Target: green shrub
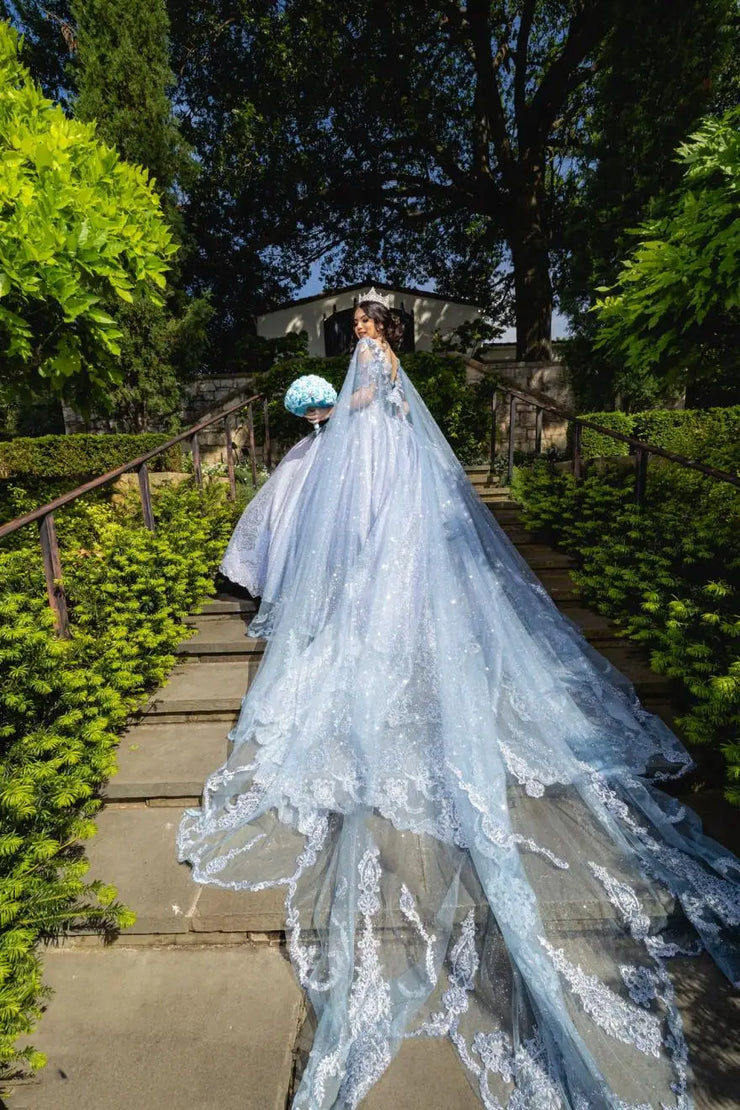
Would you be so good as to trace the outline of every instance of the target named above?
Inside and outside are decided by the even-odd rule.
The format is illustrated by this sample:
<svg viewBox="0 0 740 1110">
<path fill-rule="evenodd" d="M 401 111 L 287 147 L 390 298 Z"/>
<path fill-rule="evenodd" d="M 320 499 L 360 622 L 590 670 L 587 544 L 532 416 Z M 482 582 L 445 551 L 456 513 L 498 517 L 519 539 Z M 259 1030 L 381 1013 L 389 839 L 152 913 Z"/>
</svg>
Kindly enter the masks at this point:
<svg viewBox="0 0 740 1110">
<path fill-rule="evenodd" d="M 16 1039 L 33 1031 L 44 998 L 39 940 L 84 922 L 112 931 L 132 923 L 132 913 L 118 903 L 112 886 L 86 880 L 87 864 L 80 844 L 93 833 L 101 785 L 115 770 L 116 736 L 149 690 L 163 682 L 174 662 L 176 645 L 189 634 L 181 618 L 213 590 L 213 576 L 240 505 L 226 503 L 222 486 L 207 486 L 202 496 L 190 484 L 154 491 L 155 534 L 144 529 L 136 497 L 121 504 L 84 499 L 59 513 L 58 529 L 72 628 L 69 641 L 54 638 L 36 535 L 29 527 L 26 546 L 0 555 L 0 805 L 0 1068 L 6 1075 L 22 1067 L 41 1067 L 44 1058 L 31 1047 L 16 1051 Z"/>
<path fill-rule="evenodd" d="M 630 637 L 647 645 L 653 668 L 674 680 L 678 695 L 686 709 L 678 723 L 689 743 L 709 746 L 724 757 L 728 779 L 727 798 L 740 805 L 740 547 L 740 489 L 655 459 L 648 470 L 647 501 L 643 509 L 635 506 L 633 476 L 615 468 L 599 473 L 590 470 L 580 482 L 542 462 L 516 472 L 512 493 L 522 504 L 526 526 L 545 533 L 578 560 L 576 579 L 586 601 L 617 621 Z"/>
<path fill-rule="evenodd" d="M 581 441 L 583 458 L 587 459 L 604 457 L 625 456 L 630 453 L 629 445 L 588 428 L 583 428 Z M 581 418 L 628 436 L 634 436 L 634 417 L 630 414 L 617 411 L 611 412 L 594 412 L 581 414 Z"/>
<path fill-rule="evenodd" d="M 633 417 L 635 437 L 695 460 L 723 469 L 736 470 L 740 467 L 740 405 L 724 408 L 669 410 L 652 410 L 635 413 Z"/>
<path fill-rule="evenodd" d="M 740 468 L 740 405 L 724 408 L 696 409 L 656 409 L 633 413 L 613 412 L 596 412 L 580 414 L 581 418 L 637 439 L 659 446 L 688 458 L 731 471 Z M 582 452 L 585 459 L 625 455 L 630 453 L 629 446 L 584 427 L 582 435 Z"/>
<path fill-rule="evenodd" d="M 99 476 L 159 447 L 172 437 L 161 433 L 139 434 L 92 434 L 50 435 L 38 437 L 23 437 L 0 443 L 0 478 L 61 478 L 81 480 Z M 182 471 L 182 448 L 176 444 L 165 453 L 154 458 L 148 465 L 150 470 Z"/>
</svg>

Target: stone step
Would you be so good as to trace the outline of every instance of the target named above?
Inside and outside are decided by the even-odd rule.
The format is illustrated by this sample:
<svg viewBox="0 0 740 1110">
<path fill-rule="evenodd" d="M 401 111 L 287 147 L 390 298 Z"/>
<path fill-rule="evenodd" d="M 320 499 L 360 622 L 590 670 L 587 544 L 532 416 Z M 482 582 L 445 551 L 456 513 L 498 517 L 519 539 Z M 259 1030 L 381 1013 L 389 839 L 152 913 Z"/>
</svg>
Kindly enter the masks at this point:
<svg viewBox="0 0 740 1110">
<path fill-rule="evenodd" d="M 570 574 L 567 569 L 543 569 L 538 575 L 539 580 L 556 603 L 561 604 L 579 600 L 579 593 Z"/>
<path fill-rule="evenodd" d="M 469 479 L 471 484 L 478 492 L 485 491 L 503 497 L 508 497 L 510 493 L 509 487 L 501 484 L 495 479 L 491 480 L 485 475 L 474 476 Z"/>
<path fill-rule="evenodd" d="M 176 835 L 183 810 L 179 807 L 155 807 L 109 804 L 97 818 L 98 834 L 88 843 L 89 879 L 102 879 L 116 886 L 120 900 L 138 914 L 136 922 L 116 938 L 123 945 L 208 944 L 239 943 L 267 939 L 284 939 L 284 886 L 256 892 L 227 890 L 194 883 L 189 867 L 176 861 Z M 607 898 L 592 891 L 584 898 L 578 877 L 558 870 L 538 857 L 526 856 L 525 866 L 541 894 L 543 916 L 551 924 L 550 935 L 562 931 L 564 935 L 588 934 L 616 915 Z M 566 787 L 554 788 L 552 803 L 527 797 L 522 788 L 513 783 L 508 794 L 514 826 L 553 848 L 568 852 L 574 821 L 581 827 L 590 820 L 577 793 Z M 423 890 L 426 874 L 435 875 L 435 866 L 425 858 L 432 842 L 406 832 L 396 844 L 404 850 L 398 861 L 409 889 Z M 94 946 L 104 942 L 93 926 L 81 926 L 66 938 L 68 943 Z M 461 887 L 461 906 L 467 909 L 469 896 Z M 655 904 L 654 913 L 660 917 L 666 908 Z M 404 924 L 401 918 L 389 924 L 395 928 Z M 378 818 L 381 838 L 386 822 Z M 394 851 L 389 843 L 384 850 Z"/>
<path fill-rule="evenodd" d="M 669 699 L 672 689 L 672 682 L 666 677 L 659 674 L 651 669 L 642 648 L 622 639 L 621 642 L 607 642 L 598 645 L 598 651 L 634 684 L 641 701 L 648 697 L 654 699 Z"/>
<path fill-rule="evenodd" d="M 524 521 L 519 507 L 500 506 L 493 502 L 488 506 L 498 522 L 502 527 L 506 525 L 514 526 L 520 528 L 524 528 Z"/>
<path fill-rule="evenodd" d="M 187 643 L 189 660 L 211 662 L 228 662 L 259 661 L 264 650 L 265 641 L 244 636 L 245 625 L 242 619 L 222 617 L 218 619 L 201 621 L 202 634 Z M 618 639 L 618 629 L 613 623 L 583 607 L 567 607 L 563 610 L 583 631 L 587 639 L 595 644 Z M 550 570 L 566 569 L 572 566 L 572 560 L 565 554 L 543 547 L 536 556 L 530 556 L 528 546 L 519 549 L 531 566 L 541 573 Z"/>
<path fill-rule="evenodd" d="M 482 502 L 492 508 L 498 518 L 499 513 L 504 513 L 507 511 L 515 511 L 519 512 L 521 508 L 518 503 L 508 498 L 500 498 L 485 491 L 482 492 L 478 491 Z"/>
<path fill-rule="evenodd" d="M 137 716 L 137 720 L 150 724 L 183 722 L 198 719 L 209 719 L 234 720 L 239 711 L 243 697 L 259 666 L 259 657 L 240 657 L 238 661 L 220 662 L 188 662 L 177 665 L 173 670 L 166 685 L 156 692 Z"/>
<path fill-rule="evenodd" d="M 11 1084 L 10 1103 L 15 1110 L 282 1110 L 289 1104 L 295 1039 L 306 1012 L 302 992 L 281 949 L 264 944 L 225 948 L 117 947 L 88 951 L 70 950 L 62 943 L 44 953 L 44 981 L 54 995 L 33 1035 L 33 1044 L 48 1056 L 48 1066 L 27 1082 Z"/>
<path fill-rule="evenodd" d="M 572 568 L 576 566 L 576 560 L 571 556 L 546 545 L 532 543 L 515 545 L 522 556 L 538 575 L 540 570 L 566 568 Z"/>
<path fill-rule="evenodd" d="M 237 892 L 196 884 L 187 865 L 178 863 L 176 856 L 176 835 L 183 809 L 179 807 L 157 807 L 109 804 L 97 818 L 98 834 L 87 844 L 87 855 L 90 862 L 89 878 L 102 878 L 116 886 L 121 901 L 137 913 L 137 922 L 120 934 L 121 943 L 210 943 L 215 933 L 218 944 L 230 940 L 249 940 L 251 934 L 282 933 L 285 889 L 277 888 L 251 893 Z M 97 938 L 93 928 L 75 930 L 75 935 Z"/>
<path fill-rule="evenodd" d="M 522 528 L 520 524 L 516 523 L 511 524 L 498 522 L 509 540 L 516 546 L 528 544 L 535 544 L 539 542 L 536 534 Z"/>
<path fill-rule="evenodd" d="M 676 706 L 659 691 L 652 692 L 648 690 L 641 699 L 641 703 L 646 710 L 651 713 L 660 718 L 672 731 L 677 732 L 675 721 L 677 714 Z"/>
<path fill-rule="evenodd" d="M 265 642 L 244 636 L 243 622 L 225 617 L 216 621 L 204 623 L 204 635 L 208 635 L 206 642 L 199 640 L 192 641 L 193 647 L 189 655 L 190 659 L 214 662 L 238 662 L 246 660 L 259 660 L 263 651 Z M 567 597 L 563 612 L 580 627 L 589 641 L 597 645 L 603 641 L 620 641 L 617 626 L 604 617 L 582 607 L 567 604 Z M 566 569 L 572 565 L 568 556 L 545 549 L 541 560 L 531 561 L 523 548 L 522 553 L 539 574 L 549 570 Z"/>
<path fill-rule="evenodd" d="M 491 471 L 489 462 L 480 464 L 466 465 L 463 468 L 467 476 L 472 480 L 476 478 L 492 476 L 496 480 L 500 480 L 500 475 Z"/>
<path fill-rule="evenodd" d="M 233 657 L 248 656 L 261 659 L 266 641 L 246 635 L 248 621 L 241 612 L 217 616 L 195 617 L 190 619 L 188 625 L 196 630 L 196 635 L 179 645 L 177 654 L 190 659 L 209 659 L 213 662 L 226 661 Z"/>
<path fill-rule="evenodd" d="M 205 604 L 199 614 L 192 614 L 187 623 L 197 618 L 219 617 L 225 615 L 239 615 L 252 616 L 256 611 L 257 607 L 254 600 L 235 596 L 229 596 L 225 594 Z"/>
<path fill-rule="evenodd" d="M 168 800 L 191 799 L 193 804 L 200 800 L 205 779 L 225 761 L 227 754 L 229 723 L 222 721 L 195 721 L 178 724 L 140 724 L 129 729 L 121 739 L 118 750 L 118 772 L 106 785 L 104 796 L 108 801 L 147 801 L 160 804 Z"/>
<path fill-rule="evenodd" d="M 586 608 L 574 604 L 563 606 L 562 610 L 564 615 L 577 625 L 589 641 L 597 646 L 602 641 L 612 641 L 623 642 L 619 636 L 619 629 L 617 625 L 606 617 Z"/>
</svg>

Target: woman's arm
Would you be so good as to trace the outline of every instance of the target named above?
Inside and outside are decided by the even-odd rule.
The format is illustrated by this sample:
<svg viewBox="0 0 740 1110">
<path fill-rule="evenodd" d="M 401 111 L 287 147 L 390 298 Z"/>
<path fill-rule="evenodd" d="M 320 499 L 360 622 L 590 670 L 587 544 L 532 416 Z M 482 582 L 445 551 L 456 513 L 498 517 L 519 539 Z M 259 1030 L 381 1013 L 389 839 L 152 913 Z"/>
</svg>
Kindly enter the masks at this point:
<svg viewBox="0 0 740 1110">
<path fill-rule="evenodd" d="M 358 410 L 368 407 L 375 398 L 377 391 L 377 380 L 382 369 L 384 358 L 382 350 L 377 343 L 365 337 L 358 342 L 356 354 L 357 358 L 355 377 L 356 387 L 353 391 L 350 398 L 350 410 Z"/>
</svg>

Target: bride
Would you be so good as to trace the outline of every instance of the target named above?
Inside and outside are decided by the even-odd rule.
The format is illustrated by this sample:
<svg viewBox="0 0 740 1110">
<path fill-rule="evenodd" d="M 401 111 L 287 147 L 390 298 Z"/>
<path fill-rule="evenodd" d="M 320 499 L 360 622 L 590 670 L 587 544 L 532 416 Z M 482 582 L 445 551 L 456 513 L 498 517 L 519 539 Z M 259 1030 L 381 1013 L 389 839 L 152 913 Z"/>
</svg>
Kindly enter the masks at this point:
<svg viewBox="0 0 740 1110">
<path fill-rule="evenodd" d="M 691 759 L 665 724 L 641 708 L 630 686 L 560 613 L 483 505 L 395 355 L 394 317 L 372 289 L 355 312 L 356 348 L 322 445 L 303 487 L 286 551 L 281 592 L 271 600 L 272 634 L 234 730 L 232 755 L 206 782 L 202 808 L 186 811 L 179 831 L 179 858 L 190 861 L 195 880 L 235 890 L 285 889 L 287 949 L 316 1014 L 315 1041 L 292 1106 L 309 1110 L 358 1106 L 406 1038 L 449 1036 L 484 1106 L 492 1110 L 643 1110 L 692 1106 L 686 1048 L 668 969 L 669 958 L 708 949 L 733 982 L 739 978 L 740 863 L 702 834 L 697 818 L 654 785 L 684 772 Z"/>
</svg>

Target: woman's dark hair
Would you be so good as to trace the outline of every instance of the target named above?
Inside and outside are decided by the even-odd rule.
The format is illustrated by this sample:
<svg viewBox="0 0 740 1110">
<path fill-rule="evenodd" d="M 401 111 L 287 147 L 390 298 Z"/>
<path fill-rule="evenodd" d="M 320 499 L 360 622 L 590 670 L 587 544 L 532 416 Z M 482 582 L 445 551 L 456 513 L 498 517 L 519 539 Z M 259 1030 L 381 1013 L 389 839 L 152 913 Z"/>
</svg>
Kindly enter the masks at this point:
<svg viewBox="0 0 740 1110">
<path fill-rule="evenodd" d="M 396 353 L 399 349 L 403 339 L 404 331 L 404 326 L 400 316 L 379 302 L 373 301 L 361 301 L 357 306 L 374 322 L 378 330 Z"/>
</svg>

